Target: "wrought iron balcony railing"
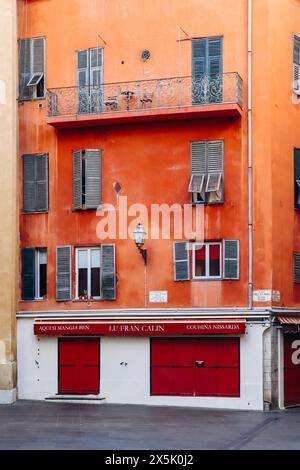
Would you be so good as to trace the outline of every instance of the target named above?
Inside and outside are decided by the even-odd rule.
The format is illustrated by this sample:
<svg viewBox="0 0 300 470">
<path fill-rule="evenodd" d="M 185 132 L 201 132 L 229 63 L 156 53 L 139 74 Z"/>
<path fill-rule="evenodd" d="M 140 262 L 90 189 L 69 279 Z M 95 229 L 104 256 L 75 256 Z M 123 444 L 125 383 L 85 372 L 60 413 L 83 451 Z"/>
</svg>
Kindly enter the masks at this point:
<svg viewBox="0 0 300 470">
<path fill-rule="evenodd" d="M 47 113 L 49 117 L 70 116 L 109 113 L 126 113 L 132 111 L 141 111 L 187 107 L 220 104 L 238 104 L 242 109 L 242 80 L 238 73 L 228 73 L 214 76 L 202 75 L 195 77 L 180 77 L 174 78 L 113 83 L 97 86 L 57 88 L 47 90 Z"/>
</svg>

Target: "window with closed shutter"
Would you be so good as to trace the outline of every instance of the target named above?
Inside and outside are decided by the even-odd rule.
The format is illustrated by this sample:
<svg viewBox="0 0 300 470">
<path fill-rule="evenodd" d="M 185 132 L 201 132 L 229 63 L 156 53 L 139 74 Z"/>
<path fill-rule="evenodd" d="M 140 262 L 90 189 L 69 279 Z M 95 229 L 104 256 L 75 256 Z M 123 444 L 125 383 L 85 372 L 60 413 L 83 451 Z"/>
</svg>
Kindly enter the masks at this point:
<svg viewBox="0 0 300 470">
<path fill-rule="evenodd" d="M 22 300 L 41 300 L 45 298 L 47 294 L 47 248 L 24 248 L 22 251 Z"/>
<path fill-rule="evenodd" d="M 299 37 L 295 35 L 293 37 L 293 88 L 294 92 L 300 95 L 300 37 Z"/>
<path fill-rule="evenodd" d="M 72 251 L 71 246 L 59 246 L 56 250 L 56 297 L 57 301 L 66 301 L 71 300 L 72 271 Z"/>
<path fill-rule="evenodd" d="M 213 204 L 221 204 L 224 200 L 224 141 L 200 141 L 200 142 L 191 142 L 191 173 L 188 191 L 192 196 L 192 203 Z"/>
<path fill-rule="evenodd" d="M 23 156 L 23 210 L 25 213 L 48 212 L 49 205 L 48 188 L 48 154 L 29 154 Z"/>
<path fill-rule="evenodd" d="M 73 209 L 76 210 L 97 209 L 101 203 L 102 183 L 102 172 L 101 168 L 102 156 L 101 150 L 95 149 L 91 149 L 87 150 L 73 151 Z"/>
<path fill-rule="evenodd" d="M 78 114 L 97 114 L 102 112 L 103 94 L 103 48 L 92 48 L 90 49 L 82 49 L 77 51 L 77 76 L 78 98 Z"/>
<path fill-rule="evenodd" d="M 19 43 L 19 100 L 41 99 L 45 97 L 45 37 L 39 37 L 37 38 L 20 39 Z"/>
<path fill-rule="evenodd" d="M 222 77 L 223 65 L 222 50 L 223 48 L 222 43 L 223 41 L 221 36 L 214 37 L 211 37 L 192 40 L 192 103 L 195 105 L 199 104 L 218 103 L 222 101 L 223 90 Z"/>
<path fill-rule="evenodd" d="M 294 283 L 299 284 L 300 284 L 300 254 L 299 252 L 295 252 L 293 256 L 293 275 Z"/>
<path fill-rule="evenodd" d="M 239 280 L 240 276 L 240 241 L 237 239 L 224 239 L 223 242 L 223 278 L 226 280 Z"/>
<path fill-rule="evenodd" d="M 190 256 L 189 251 L 189 243 L 186 241 L 176 241 L 173 248 L 174 264 L 174 281 L 186 281 L 190 279 L 190 267 L 189 260 Z"/>
<path fill-rule="evenodd" d="M 300 149 L 295 148 L 294 151 L 294 208 L 298 210 L 300 210 Z"/>
</svg>

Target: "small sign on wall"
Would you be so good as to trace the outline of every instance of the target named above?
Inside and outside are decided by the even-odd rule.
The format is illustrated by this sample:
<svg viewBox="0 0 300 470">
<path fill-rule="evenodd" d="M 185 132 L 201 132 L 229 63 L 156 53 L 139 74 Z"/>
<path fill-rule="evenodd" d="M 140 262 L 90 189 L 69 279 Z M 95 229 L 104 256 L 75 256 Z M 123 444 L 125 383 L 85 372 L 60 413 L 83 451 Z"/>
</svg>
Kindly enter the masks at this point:
<svg viewBox="0 0 300 470">
<path fill-rule="evenodd" d="M 168 291 L 150 291 L 149 296 L 149 302 L 152 303 L 167 303 L 168 301 Z"/>
<path fill-rule="evenodd" d="M 256 302 L 271 302 L 272 300 L 272 291 L 270 290 L 257 290 L 253 292 L 253 301 Z"/>
<path fill-rule="evenodd" d="M 253 301 L 256 302 L 270 302 L 272 301 L 278 303 L 281 301 L 281 296 L 280 291 L 273 290 L 257 290 L 253 292 Z"/>
</svg>

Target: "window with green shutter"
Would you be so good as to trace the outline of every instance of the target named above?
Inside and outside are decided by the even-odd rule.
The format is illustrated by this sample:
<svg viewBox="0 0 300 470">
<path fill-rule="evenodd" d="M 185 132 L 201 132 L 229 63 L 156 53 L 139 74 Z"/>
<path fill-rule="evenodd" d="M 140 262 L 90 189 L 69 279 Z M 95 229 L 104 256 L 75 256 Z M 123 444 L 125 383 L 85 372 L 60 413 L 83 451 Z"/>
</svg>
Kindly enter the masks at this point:
<svg viewBox="0 0 300 470">
<path fill-rule="evenodd" d="M 93 149 L 89 149 L 85 150 L 73 151 L 73 209 L 76 210 L 97 209 L 101 203 L 102 187 L 102 167 L 101 169 L 102 157 L 101 150 Z"/>
<path fill-rule="evenodd" d="M 22 251 L 22 300 L 41 300 L 45 298 L 47 294 L 47 248 L 24 248 Z"/>
<path fill-rule="evenodd" d="M 102 112 L 103 108 L 103 48 L 92 48 L 90 49 L 81 49 L 77 51 L 77 76 L 78 98 L 78 114 L 97 114 Z"/>
<path fill-rule="evenodd" d="M 295 93 L 300 95 L 300 37 L 299 37 L 295 35 L 293 37 L 293 89 Z"/>
<path fill-rule="evenodd" d="M 220 36 L 216 36 L 212 37 L 202 38 L 192 40 L 192 101 L 194 105 L 201 104 L 217 103 L 222 102 L 223 88 L 223 80 L 222 76 L 223 70 L 223 38 Z"/>
<path fill-rule="evenodd" d="M 45 97 L 45 37 L 38 37 L 36 38 L 32 38 L 20 39 L 19 44 L 19 99 L 22 100 L 41 99 Z"/>
<path fill-rule="evenodd" d="M 293 277 L 294 283 L 299 284 L 300 284 L 300 253 L 298 252 L 294 252 L 293 257 Z"/>
<path fill-rule="evenodd" d="M 49 206 L 49 201 L 48 188 L 49 184 L 48 179 L 48 154 L 30 154 L 22 156 L 23 162 L 23 211 L 26 213 L 34 213 L 39 212 L 43 213 L 48 212 Z"/>
<path fill-rule="evenodd" d="M 300 210 L 300 149 L 295 148 L 294 151 L 294 205 L 295 209 Z"/>
<path fill-rule="evenodd" d="M 225 239 L 222 241 L 215 241 L 195 242 L 190 245 L 188 241 L 178 241 L 174 242 L 173 254 L 174 266 L 174 281 L 186 281 L 190 280 L 190 258 L 192 261 L 192 279 L 201 281 L 210 280 L 240 280 L 240 241 L 237 239 Z M 191 251 L 189 248 L 191 246 Z"/>
<path fill-rule="evenodd" d="M 191 168 L 190 181 L 188 190 L 191 195 L 192 203 L 197 204 L 222 204 L 224 201 L 224 142 L 220 140 L 214 141 L 207 141 L 191 142 Z"/>
</svg>

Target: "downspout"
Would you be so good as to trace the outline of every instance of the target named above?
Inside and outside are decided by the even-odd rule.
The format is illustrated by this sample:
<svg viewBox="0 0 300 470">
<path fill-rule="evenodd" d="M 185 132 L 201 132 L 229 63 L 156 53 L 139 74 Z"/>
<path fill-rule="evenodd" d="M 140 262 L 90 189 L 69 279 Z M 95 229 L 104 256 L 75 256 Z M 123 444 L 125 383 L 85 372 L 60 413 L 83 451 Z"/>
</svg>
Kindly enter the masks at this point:
<svg viewBox="0 0 300 470">
<path fill-rule="evenodd" d="M 253 148 L 252 145 L 252 18 L 253 14 L 252 7 L 252 0 L 248 0 L 248 245 L 249 243 L 248 249 L 249 253 L 248 258 L 249 269 L 248 280 L 248 308 L 250 311 L 253 307 L 253 178 L 252 155 Z"/>
</svg>

